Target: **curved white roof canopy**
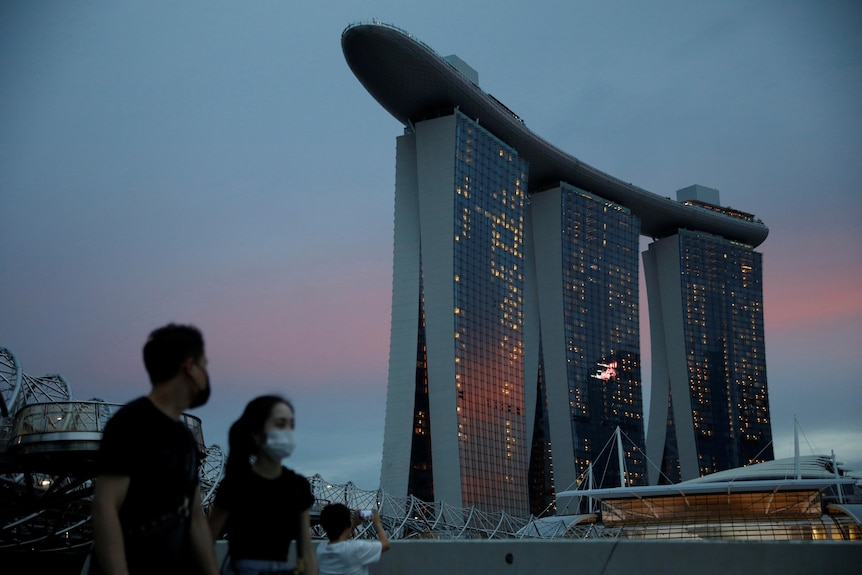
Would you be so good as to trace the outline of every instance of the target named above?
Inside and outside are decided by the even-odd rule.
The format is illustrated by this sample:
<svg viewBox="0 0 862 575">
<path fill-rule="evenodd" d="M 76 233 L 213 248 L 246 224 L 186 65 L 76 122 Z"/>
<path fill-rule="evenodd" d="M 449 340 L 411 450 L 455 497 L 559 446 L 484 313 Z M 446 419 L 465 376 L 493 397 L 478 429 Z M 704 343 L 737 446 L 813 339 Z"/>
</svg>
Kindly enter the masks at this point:
<svg viewBox="0 0 862 575">
<path fill-rule="evenodd" d="M 619 487 L 596 489 L 579 489 L 557 493 L 557 498 L 572 497 L 589 497 L 595 499 L 620 499 L 636 497 L 649 497 L 681 494 L 690 495 L 716 493 L 732 493 L 809 490 L 820 490 L 839 485 L 850 488 L 857 483 L 858 479 L 847 474 L 840 463 L 835 463 L 839 470 L 837 476 L 834 470 L 832 459 L 824 455 L 800 456 L 797 475 L 797 464 L 794 458 L 786 458 L 725 470 L 674 484 L 647 486 Z"/>
</svg>

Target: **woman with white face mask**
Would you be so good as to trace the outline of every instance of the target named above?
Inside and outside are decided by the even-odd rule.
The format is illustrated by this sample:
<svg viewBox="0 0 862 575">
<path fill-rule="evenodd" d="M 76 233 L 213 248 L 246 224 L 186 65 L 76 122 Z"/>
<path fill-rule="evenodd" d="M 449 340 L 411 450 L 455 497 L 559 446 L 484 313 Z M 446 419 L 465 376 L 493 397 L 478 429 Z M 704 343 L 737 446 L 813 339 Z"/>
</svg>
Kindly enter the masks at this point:
<svg viewBox="0 0 862 575">
<path fill-rule="evenodd" d="M 297 566 L 295 562 L 288 563 L 288 551 L 294 541 L 305 575 L 317 575 L 317 568 L 310 533 L 310 508 L 314 500 L 308 480 L 282 465 L 282 460 L 290 455 L 295 445 L 293 434 L 295 425 L 294 411 L 290 402 L 279 396 L 268 395 L 255 398 L 246 407 L 241 417 L 231 426 L 229 434 L 229 451 L 224 478 L 218 487 L 216 498 L 209 517 L 209 526 L 215 540 L 225 534 L 228 541 L 228 555 L 222 568 L 224 575 L 258 575 L 262 573 L 291 574 Z"/>
</svg>

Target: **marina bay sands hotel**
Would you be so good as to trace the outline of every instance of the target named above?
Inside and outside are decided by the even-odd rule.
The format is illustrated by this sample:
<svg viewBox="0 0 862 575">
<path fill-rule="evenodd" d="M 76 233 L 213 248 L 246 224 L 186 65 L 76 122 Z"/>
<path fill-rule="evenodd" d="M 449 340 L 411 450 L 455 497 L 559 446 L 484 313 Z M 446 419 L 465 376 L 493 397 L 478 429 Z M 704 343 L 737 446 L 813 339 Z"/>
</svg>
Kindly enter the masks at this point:
<svg viewBox="0 0 862 575">
<path fill-rule="evenodd" d="M 478 73 L 454 55 L 444 59 L 406 32 L 386 24 L 349 25 L 341 36 L 347 64 L 368 92 L 405 127 L 396 144 L 394 260 L 390 352 L 381 487 L 392 494 L 521 515 L 540 512 L 562 491 L 589 480 L 594 487 L 670 483 L 773 458 L 764 348 L 762 255 L 754 249 L 767 238 L 768 228 L 752 215 L 720 206 L 718 191 L 696 185 L 679 191 L 675 201 L 616 179 L 558 149 L 531 132 L 517 115 L 479 87 Z M 645 435 L 639 316 L 639 237 L 652 238 L 643 260 L 650 327 L 651 379 L 649 427 Z M 619 453 L 612 439 L 621 438 Z"/>
</svg>

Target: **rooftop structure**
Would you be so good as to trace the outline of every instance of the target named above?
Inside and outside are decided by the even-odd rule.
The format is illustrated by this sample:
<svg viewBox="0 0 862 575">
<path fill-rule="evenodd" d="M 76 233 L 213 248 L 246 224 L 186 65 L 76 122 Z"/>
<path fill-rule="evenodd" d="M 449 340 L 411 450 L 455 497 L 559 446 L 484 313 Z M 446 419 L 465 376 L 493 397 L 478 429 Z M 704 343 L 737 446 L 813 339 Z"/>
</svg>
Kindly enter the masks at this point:
<svg viewBox="0 0 862 575">
<path fill-rule="evenodd" d="M 756 247 L 766 239 L 769 230 L 762 222 L 694 208 L 623 181 L 593 167 L 557 148 L 529 130 L 521 118 L 479 87 L 476 77 L 470 78 L 411 34 L 393 26 L 376 22 L 349 26 L 342 33 L 342 48 L 350 68 L 365 88 L 390 114 L 407 127 L 422 121 L 449 114 L 455 109 L 475 121 L 516 150 L 531 165 L 527 190 L 532 193 L 555 187 L 562 181 L 589 191 L 629 209 L 640 219 L 641 233 L 656 239 L 682 228 L 700 230 Z"/>
</svg>

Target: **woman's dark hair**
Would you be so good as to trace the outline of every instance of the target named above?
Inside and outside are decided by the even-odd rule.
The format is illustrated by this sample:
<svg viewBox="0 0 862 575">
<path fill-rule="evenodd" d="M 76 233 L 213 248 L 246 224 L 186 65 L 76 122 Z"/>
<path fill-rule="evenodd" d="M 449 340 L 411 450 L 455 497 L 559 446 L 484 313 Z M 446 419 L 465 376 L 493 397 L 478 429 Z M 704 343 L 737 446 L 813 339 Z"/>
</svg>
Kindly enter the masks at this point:
<svg viewBox="0 0 862 575">
<path fill-rule="evenodd" d="M 352 513 L 350 509 L 344 505 L 339 503 L 325 505 L 320 514 L 320 524 L 325 531 L 329 540 L 334 541 L 338 539 L 346 529 L 352 525 Z"/>
<path fill-rule="evenodd" d="M 255 436 L 263 433 L 264 426 L 275 405 L 282 403 L 288 405 L 293 412 L 293 404 L 283 397 L 276 395 L 263 395 L 255 398 L 248 403 L 240 418 L 231 425 L 229 432 L 229 452 L 226 464 L 225 472 L 229 473 L 238 469 L 247 468 L 250 464 L 250 458 L 258 454 L 258 444 Z"/>
</svg>

